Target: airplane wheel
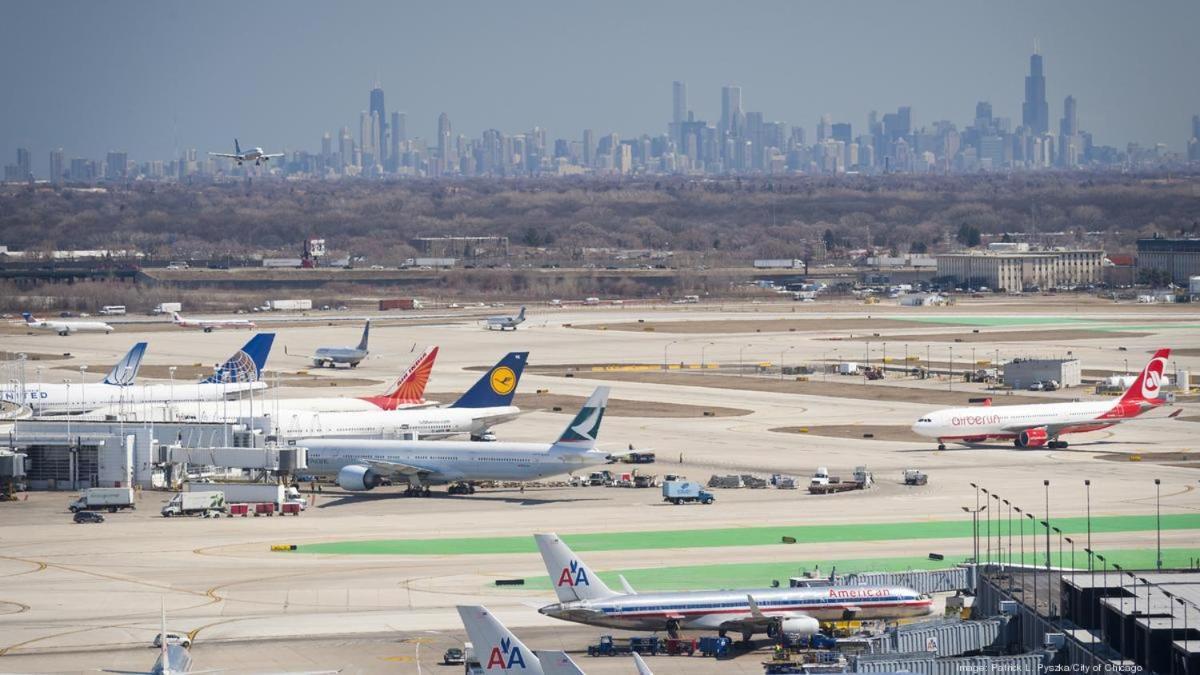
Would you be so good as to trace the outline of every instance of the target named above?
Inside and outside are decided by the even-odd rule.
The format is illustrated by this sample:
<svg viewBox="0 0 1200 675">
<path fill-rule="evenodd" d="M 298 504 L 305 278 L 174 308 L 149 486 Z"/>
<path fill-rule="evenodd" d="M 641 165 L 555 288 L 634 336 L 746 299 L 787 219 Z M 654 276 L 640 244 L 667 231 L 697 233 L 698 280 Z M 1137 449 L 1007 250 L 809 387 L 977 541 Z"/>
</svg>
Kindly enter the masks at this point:
<svg viewBox="0 0 1200 675">
<path fill-rule="evenodd" d="M 943 443 L 939 443 L 937 447 L 938 450 L 944 450 L 946 449 L 946 445 Z"/>
<path fill-rule="evenodd" d="M 356 363 L 351 363 L 350 366 L 351 369 L 356 368 L 358 364 Z"/>
<path fill-rule="evenodd" d="M 203 332 L 208 333 L 210 333 L 214 330 L 211 328 L 205 328 L 204 327 Z"/>
</svg>

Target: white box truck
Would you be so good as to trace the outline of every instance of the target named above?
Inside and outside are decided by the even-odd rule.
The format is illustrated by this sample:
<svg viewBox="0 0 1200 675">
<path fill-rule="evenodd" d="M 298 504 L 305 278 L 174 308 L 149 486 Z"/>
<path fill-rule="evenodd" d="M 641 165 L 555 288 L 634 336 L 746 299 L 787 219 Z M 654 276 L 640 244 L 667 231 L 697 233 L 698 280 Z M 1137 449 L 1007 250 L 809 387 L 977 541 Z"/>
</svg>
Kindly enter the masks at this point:
<svg viewBox="0 0 1200 675">
<path fill-rule="evenodd" d="M 267 302 L 267 308 L 272 311 L 300 311 L 312 309 L 312 299 L 286 299 L 284 300 L 271 300 Z"/>
<path fill-rule="evenodd" d="M 162 303 L 159 303 L 154 309 L 152 313 L 155 315 L 160 315 L 169 314 L 182 311 L 182 303 L 178 302 L 166 302 Z"/>
<path fill-rule="evenodd" d="M 90 488 L 81 493 L 77 499 L 69 505 L 69 510 L 73 513 L 84 510 L 108 510 L 112 512 L 126 508 L 135 509 L 133 488 L 124 487 L 122 488 Z"/>
<path fill-rule="evenodd" d="M 225 501 L 224 494 L 219 491 L 207 490 L 203 491 L 185 492 L 177 493 L 161 510 L 161 516 L 168 517 L 190 515 L 198 515 L 206 517 L 218 517 L 225 511 Z"/>
<path fill-rule="evenodd" d="M 212 490 L 221 491 L 224 495 L 225 504 L 248 504 L 271 503 L 281 510 L 284 503 L 300 503 L 302 509 L 307 507 L 307 502 L 295 487 L 289 487 L 277 484 L 247 483 L 213 483 L 199 485 L 195 488 L 207 491 Z"/>
</svg>

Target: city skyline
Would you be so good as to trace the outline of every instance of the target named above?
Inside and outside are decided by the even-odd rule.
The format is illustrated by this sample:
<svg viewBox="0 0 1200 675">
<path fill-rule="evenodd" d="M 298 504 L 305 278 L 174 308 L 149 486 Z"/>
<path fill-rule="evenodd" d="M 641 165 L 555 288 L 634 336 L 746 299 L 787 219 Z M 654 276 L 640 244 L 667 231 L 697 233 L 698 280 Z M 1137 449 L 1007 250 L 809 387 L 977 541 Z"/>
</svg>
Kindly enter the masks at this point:
<svg viewBox="0 0 1200 675">
<path fill-rule="evenodd" d="M 103 160 L 109 151 L 125 152 L 138 161 L 174 159 L 189 150 L 224 150 L 234 139 L 275 150 L 316 152 L 326 132 L 337 142 L 344 126 L 358 139 L 363 121 L 363 91 L 380 84 L 388 104 L 374 126 L 378 157 L 386 161 L 393 149 L 383 142 L 397 112 L 406 114 L 407 135 L 438 145 L 437 117 L 445 112 L 457 130 L 474 139 L 490 128 L 513 134 L 539 127 L 549 138 L 579 139 L 585 129 L 626 138 L 662 135 L 672 120 L 672 81 L 686 82 L 687 108 L 715 126 L 721 123 L 720 87 L 731 84 L 740 88 L 741 111 L 763 111 L 766 120 L 802 127 L 814 140 L 822 114 L 862 130 L 871 110 L 913 109 L 917 128 L 944 119 L 966 127 L 979 100 L 991 103 L 996 117 L 1022 122 L 1028 54 L 1037 42 L 1046 64 L 1042 99 L 1050 132 L 1056 134 L 1065 96 L 1079 101 L 1078 126 L 1092 132 L 1100 145 L 1161 144 L 1185 154 L 1190 116 L 1200 109 L 1195 89 L 1181 85 L 1198 49 L 1192 40 L 1176 43 L 1127 19 L 1156 15 L 1173 19 L 1157 29 L 1171 32 L 1183 17 L 1200 14 L 1192 4 L 1167 2 L 1141 12 L 1120 3 L 1063 3 L 1047 6 L 1037 23 L 1012 18 L 1034 4 L 1015 3 L 980 36 L 951 31 L 936 49 L 919 39 L 897 50 L 879 42 L 881 32 L 853 19 L 883 12 L 892 31 L 916 37 L 936 33 L 941 15 L 924 16 L 914 27 L 910 12 L 891 14 L 882 2 L 836 11 L 820 5 L 767 3 L 738 11 L 764 37 L 779 34 L 773 18 L 823 19 L 856 29 L 833 42 L 833 58 L 809 59 L 829 46 L 820 30 L 789 37 L 789 47 L 759 46 L 744 26 L 730 28 L 698 11 L 680 25 L 696 29 L 683 39 L 670 30 L 642 60 L 618 50 L 589 48 L 570 39 L 568 18 L 586 19 L 588 29 L 620 28 L 634 37 L 646 35 L 678 5 L 670 3 L 636 14 L 638 21 L 624 22 L 622 11 L 633 5 L 614 4 L 615 17 L 590 9 L 564 10 L 548 3 L 524 3 L 508 17 L 487 7 L 470 9 L 498 33 L 482 40 L 482 48 L 496 47 L 505 27 L 524 20 L 532 27 L 530 40 L 510 46 L 515 58 L 484 63 L 469 61 L 471 28 L 436 60 L 380 58 L 377 47 L 349 60 L 334 49 L 300 50 L 307 36 L 276 37 L 273 29 L 260 44 L 243 40 L 281 7 L 268 2 L 249 9 L 221 3 L 205 9 L 183 4 L 118 3 L 105 14 L 86 4 L 16 5 L 9 31 L 26 17 L 32 30 L 62 23 L 68 43 L 86 47 L 96 39 L 78 29 L 90 20 L 112 29 L 110 37 L 128 36 L 138 26 L 148 30 L 132 44 L 145 55 L 168 34 L 180 45 L 170 69 L 188 76 L 154 80 L 149 62 L 105 63 L 130 49 L 121 39 L 104 41 L 85 87 L 71 89 L 80 74 L 49 56 L 43 74 L 54 74 L 48 86 L 8 63 L 5 78 L 14 94 L 1 104 L 0 155 L 8 163 L 17 147 L 30 149 L 34 174 L 47 176 L 50 152 L 61 146 L 67 156 Z M 298 3 L 295 13 L 325 30 L 344 25 L 346 19 L 322 4 Z M 305 76 L 307 88 L 294 82 L 310 52 L 337 76 L 326 81 Z M 86 126 L 60 120 L 74 99 L 88 99 Z M 728 47 L 679 52 L 674 49 L 728 34 Z M 445 9 L 417 6 L 404 18 L 437 19 Z M 382 24 L 397 14 L 391 6 L 360 3 L 354 7 L 377 7 Z M 522 58 L 561 52 L 563 65 Z M 949 25 L 980 17 L 979 9 L 965 8 Z M 1074 18 L 1072 30 L 1054 30 L 1058 14 Z M 29 39 L 21 31 L 9 36 L 18 52 Z M 161 29 L 193 22 L 197 25 L 181 33 Z M 958 8 L 958 4 L 926 1 L 921 6 Z M 239 19 L 216 27 L 223 12 Z M 198 111 L 210 105 L 214 114 L 197 120 Z M 425 38 L 414 34 L 408 42 L 419 48 Z M 637 68 L 621 69 L 632 57 Z M 1163 49 L 1142 50 L 1151 41 Z M 130 92 L 127 79 L 141 84 Z"/>
</svg>

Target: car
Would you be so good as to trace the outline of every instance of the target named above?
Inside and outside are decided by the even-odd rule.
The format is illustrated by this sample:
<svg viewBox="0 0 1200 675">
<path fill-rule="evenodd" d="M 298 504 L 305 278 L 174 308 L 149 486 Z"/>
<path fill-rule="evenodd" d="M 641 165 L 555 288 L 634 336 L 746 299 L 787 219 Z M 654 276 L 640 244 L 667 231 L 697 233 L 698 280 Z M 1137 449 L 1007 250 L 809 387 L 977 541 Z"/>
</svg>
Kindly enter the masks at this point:
<svg viewBox="0 0 1200 675">
<path fill-rule="evenodd" d="M 1045 385 L 1041 381 L 1036 381 L 1029 385 L 1028 390 L 1031 391 L 1042 391 L 1045 389 Z"/>
<path fill-rule="evenodd" d="M 185 648 L 189 648 L 191 644 L 191 640 L 187 636 L 173 633 L 166 633 L 167 645 L 174 645 L 181 646 Z M 162 648 L 162 634 L 160 633 L 155 636 L 153 644 L 155 648 Z"/>
<path fill-rule="evenodd" d="M 80 511 L 75 513 L 73 519 L 76 524 L 98 523 L 103 523 L 105 520 L 104 516 L 98 513 L 91 511 Z"/>
<path fill-rule="evenodd" d="M 464 651 L 461 648 L 453 647 L 445 650 L 443 657 L 443 665 L 462 665 L 465 661 Z"/>
</svg>

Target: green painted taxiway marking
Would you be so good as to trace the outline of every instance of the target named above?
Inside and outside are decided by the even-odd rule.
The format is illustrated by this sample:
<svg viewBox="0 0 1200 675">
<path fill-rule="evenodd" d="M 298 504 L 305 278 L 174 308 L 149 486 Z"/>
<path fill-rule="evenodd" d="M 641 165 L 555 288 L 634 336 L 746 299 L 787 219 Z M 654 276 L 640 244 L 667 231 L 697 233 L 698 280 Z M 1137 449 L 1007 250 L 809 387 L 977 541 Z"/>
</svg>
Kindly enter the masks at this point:
<svg viewBox="0 0 1200 675">
<path fill-rule="evenodd" d="M 856 572 L 892 572 L 935 569 L 944 569 L 966 561 L 966 557 L 947 555 L 943 561 L 930 560 L 926 557 L 906 557 L 784 561 L 767 563 L 741 563 L 626 569 L 597 572 L 611 588 L 621 589 L 620 576 L 624 576 L 635 590 L 660 591 L 724 588 L 766 588 L 774 579 L 786 587 L 789 578 L 811 571 L 820 577 L 834 571 L 840 574 Z M 1152 548 L 1102 551 L 1108 561 L 1129 569 L 1155 569 L 1156 553 Z M 1163 550 L 1163 568 L 1180 568 L 1189 566 L 1200 554 L 1200 548 L 1174 548 Z M 504 587 L 515 589 L 551 590 L 552 586 L 548 576 L 526 578 L 524 586 Z M 1066 546 L 1060 563 L 1057 549 L 1052 551 L 1052 566 L 1070 568 L 1072 564 L 1070 548 Z M 1074 565 L 1076 569 L 1086 569 L 1087 557 L 1077 546 Z M 1025 558 L 1027 564 L 1044 564 L 1044 553 L 1035 561 L 1032 551 L 1026 549 Z M 1012 565 L 1020 563 L 1020 550 L 1014 552 Z"/>
<path fill-rule="evenodd" d="M 785 536 L 794 538 L 797 543 L 823 543 L 898 540 L 962 538 L 972 536 L 971 520 L 917 522 L 729 528 L 563 535 L 562 539 L 577 551 L 636 550 L 778 545 Z M 296 552 L 309 553 L 355 555 L 452 555 L 526 553 L 536 552 L 536 546 L 531 536 L 508 536 L 489 538 L 393 539 L 331 542 L 299 545 Z M 1092 533 L 1155 530 L 1155 516 L 1142 516 L 1112 516 L 1092 518 Z M 1163 514 L 1161 525 L 1164 530 L 1200 529 L 1200 514 Z M 1087 527 L 1085 518 L 1054 518 L 1051 524 L 1068 534 L 1086 532 Z M 1019 525 L 1018 519 L 1013 519 L 1014 537 Z M 1025 530 L 1032 533 L 1034 525 L 1026 522 Z M 1002 520 L 1001 526 L 1007 531 L 1007 524 Z"/>
</svg>

